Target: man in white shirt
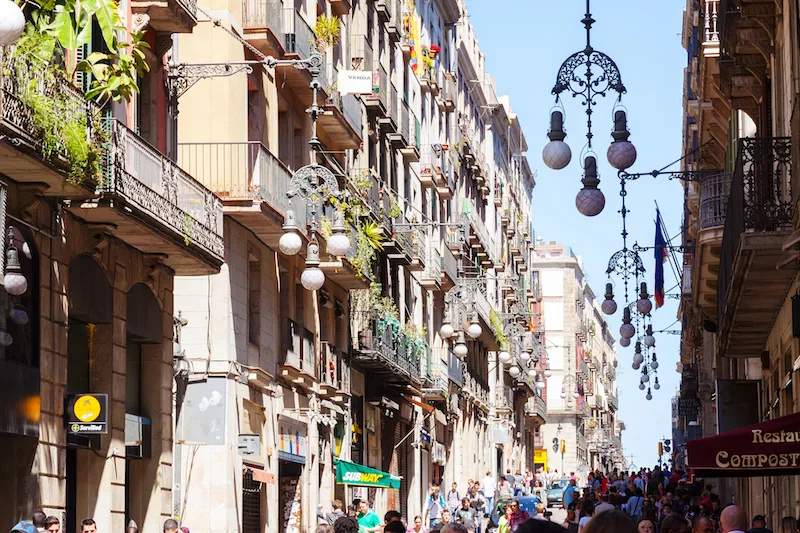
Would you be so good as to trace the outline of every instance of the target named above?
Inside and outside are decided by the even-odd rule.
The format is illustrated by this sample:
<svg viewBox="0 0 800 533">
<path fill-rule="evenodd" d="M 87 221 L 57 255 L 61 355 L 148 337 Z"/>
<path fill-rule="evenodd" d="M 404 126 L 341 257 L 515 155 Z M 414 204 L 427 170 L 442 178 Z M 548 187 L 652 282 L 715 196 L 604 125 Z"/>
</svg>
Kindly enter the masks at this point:
<svg viewBox="0 0 800 533">
<path fill-rule="evenodd" d="M 487 471 L 485 476 L 480 483 L 486 503 L 485 508 L 487 514 L 491 515 L 493 512 L 493 506 L 496 488 L 496 484 L 491 474 L 491 471 Z"/>
<path fill-rule="evenodd" d="M 744 533 L 748 528 L 748 520 L 745 512 L 742 508 L 732 505 L 725 508 L 722 512 L 720 518 L 720 527 L 721 533 Z"/>
</svg>

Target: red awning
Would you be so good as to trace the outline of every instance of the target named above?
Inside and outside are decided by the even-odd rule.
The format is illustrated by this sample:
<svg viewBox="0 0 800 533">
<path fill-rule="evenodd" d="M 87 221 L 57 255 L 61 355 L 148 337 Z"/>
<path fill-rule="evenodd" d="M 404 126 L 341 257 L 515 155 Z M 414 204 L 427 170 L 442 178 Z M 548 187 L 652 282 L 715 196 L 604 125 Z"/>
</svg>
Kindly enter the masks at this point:
<svg viewBox="0 0 800 533">
<path fill-rule="evenodd" d="M 687 455 L 689 467 L 693 469 L 696 476 L 705 477 L 758 477 L 762 476 L 800 474 L 800 412 L 727 432 L 722 434 L 687 442 Z"/>
</svg>

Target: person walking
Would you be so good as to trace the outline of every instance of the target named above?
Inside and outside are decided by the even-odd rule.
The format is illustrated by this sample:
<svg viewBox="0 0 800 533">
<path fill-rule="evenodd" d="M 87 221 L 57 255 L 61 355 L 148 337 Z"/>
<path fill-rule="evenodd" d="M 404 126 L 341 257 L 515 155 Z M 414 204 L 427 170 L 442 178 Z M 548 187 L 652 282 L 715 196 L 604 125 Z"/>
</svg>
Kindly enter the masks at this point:
<svg viewBox="0 0 800 533">
<path fill-rule="evenodd" d="M 585 501 L 581 507 L 581 512 L 584 516 L 579 520 L 578 527 L 578 533 L 582 533 L 591 520 L 595 513 L 595 510 L 593 502 L 589 500 L 590 501 Z"/>
<path fill-rule="evenodd" d="M 575 493 L 577 483 L 575 479 L 570 479 L 570 480 L 562 495 L 562 504 L 566 509 L 573 501 L 573 493 Z"/>
<path fill-rule="evenodd" d="M 595 509 L 595 514 L 599 514 L 607 511 L 611 511 L 615 510 L 615 506 L 608 501 L 608 495 L 603 493 L 597 495 L 600 502 Z"/>
<path fill-rule="evenodd" d="M 766 518 L 762 515 L 756 515 L 752 521 L 752 527 L 746 533 L 772 533 L 772 530 L 766 527 Z M 706 495 L 707 506 L 711 508 L 710 492 L 704 491 L 703 495 Z M 701 500 L 701 504 L 703 503 Z"/>
<path fill-rule="evenodd" d="M 720 529 L 721 533 L 744 533 L 747 529 L 747 517 L 745 511 L 740 507 L 733 505 L 723 508 L 720 519 Z"/>
<path fill-rule="evenodd" d="M 442 512 L 447 509 L 446 503 L 443 496 L 441 495 L 439 486 L 434 484 L 430 488 L 430 493 L 426 501 L 425 509 L 423 519 L 423 523 L 427 525 L 429 530 L 441 522 Z"/>
<path fill-rule="evenodd" d="M 475 510 L 471 506 L 470 498 L 462 498 L 460 507 L 457 508 L 453 514 L 456 523 L 461 523 L 470 531 L 476 531 L 475 526 Z"/>
<path fill-rule="evenodd" d="M 456 511 L 461 504 L 461 498 L 457 489 L 457 483 L 453 482 L 451 485 L 451 490 L 447 493 L 446 500 L 447 507 L 450 511 L 452 516 L 455 516 Z"/>
<path fill-rule="evenodd" d="M 487 471 L 485 476 L 481 482 L 481 486 L 483 491 L 483 495 L 486 503 L 485 507 L 487 515 L 493 513 L 493 506 L 496 489 L 496 484 L 494 479 L 492 476 L 491 471 Z"/>
<path fill-rule="evenodd" d="M 644 503 L 643 493 L 642 489 L 637 488 L 635 494 L 629 498 L 625 505 L 624 512 L 634 520 L 634 522 L 638 522 L 641 516 Z"/>
<path fill-rule="evenodd" d="M 368 501 L 366 499 L 359 502 L 359 512 L 357 516 L 357 520 L 359 525 L 359 530 L 362 530 L 366 533 L 377 533 L 382 529 L 381 520 L 374 510 L 370 509 Z"/>
</svg>

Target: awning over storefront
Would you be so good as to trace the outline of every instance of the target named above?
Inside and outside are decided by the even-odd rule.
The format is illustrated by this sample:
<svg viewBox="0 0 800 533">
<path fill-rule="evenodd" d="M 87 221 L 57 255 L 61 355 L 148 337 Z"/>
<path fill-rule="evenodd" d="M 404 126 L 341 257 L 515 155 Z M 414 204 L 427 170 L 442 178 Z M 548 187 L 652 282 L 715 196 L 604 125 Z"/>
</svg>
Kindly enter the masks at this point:
<svg viewBox="0 0 800 533">
<path fill-rule="evenodd" d="M 800 412 L 731 431 L 722 434 L 687 442 L 687 455 L 689 467 L 693 469 L 696 476 L 705 477 L 755 477 L 775 475 L 800 475 Z"/>
<path fill-rule="evenodd" d="M 336 469 L 336 483 L 354 486 L 376 487 L 398 489 L 400 488 L 400 478 L 391 474 L 374 469 L 354 463 L 342 460 L 335 461 Z"/>
</svg>

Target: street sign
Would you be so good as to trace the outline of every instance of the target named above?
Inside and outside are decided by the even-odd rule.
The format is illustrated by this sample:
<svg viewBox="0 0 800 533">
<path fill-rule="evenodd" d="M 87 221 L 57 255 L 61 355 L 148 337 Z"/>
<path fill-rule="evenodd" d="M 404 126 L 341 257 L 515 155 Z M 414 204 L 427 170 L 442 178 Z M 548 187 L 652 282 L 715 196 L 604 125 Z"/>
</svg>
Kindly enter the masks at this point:
<svg viewBox="0 0 800 533">
<path fill-rule="evenodd" d="M 679 416 L 688 418 L 691 420 L 695 419 L 698 415 L 700 408 L 700 399 L 695 396 L 693 397 L 683 398 L 679 398 L 678 410 Z"/>
<path fill-rule="evenodd" d="M 66 414 L 67 420 L 67 426 L 69 433 L 74 434 L 88 435 L 93 434 L 108 434 L 107 422 L 108 416 L 108 394 L 100 394 L 88 393 L 68 396 L 68 401 Z"/>
</svg>

